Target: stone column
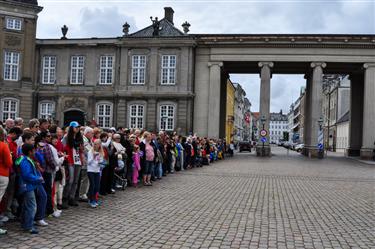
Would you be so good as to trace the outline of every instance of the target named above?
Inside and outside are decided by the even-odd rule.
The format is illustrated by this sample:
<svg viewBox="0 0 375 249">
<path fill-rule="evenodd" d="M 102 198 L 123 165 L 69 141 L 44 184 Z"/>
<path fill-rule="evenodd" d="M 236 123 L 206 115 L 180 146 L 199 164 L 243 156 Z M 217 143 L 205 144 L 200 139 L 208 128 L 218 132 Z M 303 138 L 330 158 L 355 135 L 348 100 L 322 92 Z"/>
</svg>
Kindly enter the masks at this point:
<svg viewBox="0 0 375 249">
<path fill-rule="evenodd" d="M 364 77 L 364 82 L 363 115 L 363 132 L 361 154 L 361 159 L 371 159 L 374 155 L 373 151 L 375 147 L 375 87 L 375 63 L 367 63 L 363 65 L 365 70 Z"/>
<path fill-rule="evenodd" d="M 350 74 L 350 109 L 349 132 L 349 140 L 348 147 L 346 150 L 346 156 L 360 156 L 360 151 L 362 144 L 362 137 L 363 115 L 363 95 L 364 93 L 363 74 Z"/>
<path fill-rule="evenodd" d="M 312 77 L 310 81 L 310 85 L 307 90 L 309 91 L 307 100 L 307 105 L 310 105 L 306 109 L 307 113 L 304 114 L 309 117 L 305 119 L 308 123 L 305 128 L 311 129 L 305 133 L 307 135 L 306 139 L 305 150 L 305 155 L 309 157 L 318 157 L 323 156 L 324 153 L 319 153 L 318 144 L 318 139 L 320 127 L 318 122 L 321 117 L 322 119 L 322 90 L 323 70 L 326 66 L 326 63 L 322 62 L 311 62 L 312 73 Z"/>
<path fill-rule="evenodd" d="M 223 62 L 209 62 L 208 67 L 210 68 L 209 87 L 209 95 L 208 118 L 208 137 L 213 138 L 219 138 L 220 128 L 220 101 L 221 96 L 220 92 L 221 88 L 220 86 L 221 82 L 221 67 L 223 66 Z"/>
<path fill-rule="evenodd" d="M 271 69 L 274 65 L 273 62 L 259 62 L 258 65 L 261 69 L 260 76 L 261 80 L 260 93 L 260 104 L 259 127 L 259 139 L 257 149 L 257 156 L 271 156 L 271 150 L 269 141 L 270 137 L 269 133 L 270 113 L 270 98 L 271 76 Z M 263 116 L 265 120 L 264 128 L 267 132 L 266 138 L 266 142 L 264 144 L 260 141 L 261 137 L 260 133 L 263 128 L 262 122 L 260 121 Z"/>
</svg>

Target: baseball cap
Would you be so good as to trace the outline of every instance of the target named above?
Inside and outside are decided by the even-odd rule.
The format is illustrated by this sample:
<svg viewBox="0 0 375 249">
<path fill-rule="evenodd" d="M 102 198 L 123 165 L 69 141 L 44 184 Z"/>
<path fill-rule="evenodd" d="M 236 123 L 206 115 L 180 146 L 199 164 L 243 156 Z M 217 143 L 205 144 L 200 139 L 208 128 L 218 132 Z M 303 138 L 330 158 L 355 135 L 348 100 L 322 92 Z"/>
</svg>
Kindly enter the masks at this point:
<svg viewBox="0 0 375 249">
<path fill-rule="evenodd" d="M 80 126 L 78 122 L 74 121 L 73 121 L 71 122 L 70 122 L 69 126 L 75 128 Z"/>
</svg>

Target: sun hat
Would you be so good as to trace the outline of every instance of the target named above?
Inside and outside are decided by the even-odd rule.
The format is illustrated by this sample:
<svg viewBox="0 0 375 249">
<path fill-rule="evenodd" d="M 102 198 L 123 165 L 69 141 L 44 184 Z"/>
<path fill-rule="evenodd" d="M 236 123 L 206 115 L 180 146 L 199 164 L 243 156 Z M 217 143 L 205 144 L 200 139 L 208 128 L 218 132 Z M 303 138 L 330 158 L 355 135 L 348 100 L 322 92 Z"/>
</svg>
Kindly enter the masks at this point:
<svg viewBox="0 0 375 249">
<path fill-rule="evenodd" d="M 70 122 L 69 126 L 74 128 L 79 127 L 80 127 L 79 123 L 77 121 L 74 121 Z"/>
</svg>

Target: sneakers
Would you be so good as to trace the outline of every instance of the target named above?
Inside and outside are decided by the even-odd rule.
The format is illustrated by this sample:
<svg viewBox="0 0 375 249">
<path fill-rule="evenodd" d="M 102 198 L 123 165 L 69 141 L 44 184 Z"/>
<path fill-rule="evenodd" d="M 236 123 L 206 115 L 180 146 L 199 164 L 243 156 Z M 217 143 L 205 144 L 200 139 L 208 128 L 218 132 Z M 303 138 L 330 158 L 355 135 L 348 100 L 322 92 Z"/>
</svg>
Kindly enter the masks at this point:
<svg viewBox="0 0 375 249">
<path fill-rule="evenodd" d="M 48 226 L 48 225 L 47 221 L 46 223 L 43 219 L 41 220 L 36 221 L 36 225 L 41 226 Z"/>
<path fill-rule="evenodd" d="M 0 216 L 0 222 L 5 223 L 9 221 L 9 218 L 6 216 Z"/>
<path fill-rule="evenodd" d="M 8 212 L 4 215 L 9 219 L 7 220 L 12 220 L 16 219 L 16 215 L 15 217 L 11 212 Z"/>
<path fill-rule="evenodd" d="M 87 202 L 88 200 L 88 198 L 86 194 L 85 194 L 81 196 L 80 195 L 79 202 Z"/>
<path fill-rule="evenodd" d="M 7 234 L 7 230 L 3 229 L 0 228 L 0 235 L 6 235 Z"/>
<path fill-rule="evenodd" d="M 53 217 L 58 218 L 61 216 L 62 211 L 61 210 L 57 210 L 53 212 L 55 213 L 52 214 Z"/>
<path fill-rule="evenodd" d="M 99 205 L 94 201 L 90 201 L 89 204 L 91 208 L 95 208 Z"/>
<path fill-rule="evenodd" d="M 29 232 L 31 234 L 38 234 L 39 232 L 36 228 L 32 228 L 28 230 L 25 230 L 25 232 Z"/>
</svg>

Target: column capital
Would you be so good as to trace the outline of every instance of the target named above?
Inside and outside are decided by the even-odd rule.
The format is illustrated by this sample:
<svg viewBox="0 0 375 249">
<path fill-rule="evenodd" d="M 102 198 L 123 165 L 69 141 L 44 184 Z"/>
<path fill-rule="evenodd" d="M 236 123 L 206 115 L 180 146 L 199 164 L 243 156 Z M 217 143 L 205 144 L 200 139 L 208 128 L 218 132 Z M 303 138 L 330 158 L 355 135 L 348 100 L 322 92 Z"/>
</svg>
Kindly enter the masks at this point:
<svg viewBox="0 0 375 249">
<path fill-rule="evenodd" d="M 365 69 L 375 67 L 375 63 L 364 63 L 363 68 Z"/>
<path fill-rule="evenodd" d="M 311 62 L 310 66 L 312 67 L 310 68 L 322 67 L 320 68 L 325 68 L 326 67 L 326 63 L 324 62 Z"/>
<path fill-rule="evenodd" d="M 208 62 L 208 67 L 217 66 L 222 67 L 223 66 L 223 62 Z"/>
<path fill-rule="evenodd" d="M 274 64 L 273 62 L 259 62 L 258 65 L 258 67 L 262 68 L 262 67 L 266 66 L 270 68 L 271 68 L 275 65 Z"/>
</svg>

